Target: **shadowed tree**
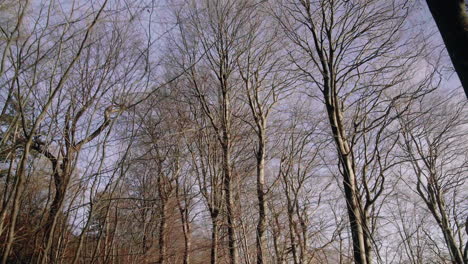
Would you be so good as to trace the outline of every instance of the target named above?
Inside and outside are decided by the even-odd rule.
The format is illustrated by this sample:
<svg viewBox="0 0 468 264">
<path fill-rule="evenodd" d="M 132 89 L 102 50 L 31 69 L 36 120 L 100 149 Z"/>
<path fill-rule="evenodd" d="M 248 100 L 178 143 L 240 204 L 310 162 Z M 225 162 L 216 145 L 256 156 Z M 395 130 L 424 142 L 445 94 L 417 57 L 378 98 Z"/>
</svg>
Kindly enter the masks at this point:
<svg viewBox="0 0 468 264">
<path fill-rule="evenodd" d="M 468 21 L 467 6 L 468 4 L 466 0 L 450 0 L 446 1 L 438 0 L 426 0 L 428 6 L 436 23 L 443 40 L 446 48 L 463 87 L 466 95 L 468 99 L 468 54 L 467 50 L 468 44 Z"/>
</svg>

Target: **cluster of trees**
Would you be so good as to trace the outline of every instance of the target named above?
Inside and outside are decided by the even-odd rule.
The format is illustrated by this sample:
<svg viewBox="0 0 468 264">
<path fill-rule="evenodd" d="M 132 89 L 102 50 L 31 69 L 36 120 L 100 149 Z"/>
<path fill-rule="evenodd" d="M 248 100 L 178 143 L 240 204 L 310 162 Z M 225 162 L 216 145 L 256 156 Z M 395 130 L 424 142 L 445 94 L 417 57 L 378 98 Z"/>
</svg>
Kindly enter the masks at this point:
<svg viewBox="0 0 468 264">
<path fill-rule="evenodd" d="M 213 263 L 361 263 L 468 263 L 467 177 L 468 173 L 468 103 L 445 65 L 447 56 L 432 32 L 435 26 L 421 20 L 421 4 L 400 0 L 287 0 L 269 1 L 251 0 L 101 1 L 6 0 L 0 3 L 0 102 L 0 251 L 1 263 Z"/>
</svg>

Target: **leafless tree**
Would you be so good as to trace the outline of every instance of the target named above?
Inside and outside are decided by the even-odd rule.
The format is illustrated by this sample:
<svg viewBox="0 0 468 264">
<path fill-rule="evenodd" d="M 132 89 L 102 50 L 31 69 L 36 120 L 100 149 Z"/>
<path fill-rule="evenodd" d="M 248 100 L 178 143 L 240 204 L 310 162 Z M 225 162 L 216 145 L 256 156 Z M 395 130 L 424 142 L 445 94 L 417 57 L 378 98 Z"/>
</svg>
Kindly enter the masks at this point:
<svg viewBox="0 0 468 264">
<path fill-rule="evenodd" d="M 187 3 L 186 9 L 193 10 L 181 17 L 186 18 L 188 22 L 181 27 L 181 43 L 180 51 L 187 57 L 181 66 L 192 65 L 195 60 L 194 55 L 202 53 L 206 56 L 205 67 L 202 71 L 197 67 L 192 67 L 188 70 L 192 86 L 203 111 L 215 132 L 217 140 L 221 147 L 223 155 L 223 185 L 226 213 L 230 259 L 230 263 L 238 264 L 238 243 L 235 235 L 236 223 L 233 187 L 232 161 L 233 143 L 233 115 L 236 108 L 233 105 L 238 87 L 234 77 L 237 60 L 245 51 L 245 42 L 247 38 L 245 34 L 248 30 L 244 27 L 252 16 L 248 7 L 251 1 L 203 1 L 199 3 Z"/>
<path fill-rule="evenodd" d="M 21 116 L 21 123 L 23 123 L 24 139 L 23 153 L 16 174 L 16 178 L 14 186 L 13 205 L 8 235 L 8 239 L 6 247 L 3 253 L 2 262 L 6 264 L 15 235 L 15 226 L 20 206 L 21 195 L 23 191 L 26 165 L 29 154 L 37 136 L 37 131 L 45 118 L 50 108 L 65 85 L 66 81 L 70 74 L 72 69 L 81 56 L 88 39 L 91 31 L 95 25 L 106 5 L 105 1 L 97 11 L 92 22 L 86 27 L 85 34 L 81 38 L 80 45 L 72 55 L 70 61 L 63 70 L 63 74 L 55 77 L 55 72 L 60 65 L 57 59 L 51 78 L 51 85 L 48 96 L 36 119 L 31 122 L 32 124 L 29 129 L 24 124 L 29 121 L 22 109 L 23 100 L 19 100 L 19 112 Z M 56 190 L 57 196 L 57 201 L 51 209 L 48 232 L 52 236 L 56 220 L 56 214 L 61 206 L 63 199 L 63 189 L 61 187 Z M 63 173 L 70 175 L 71 163 L 61 169 Z M 56 179 L 56 185 L 66 184 L 68 180 L 63 181 Z M 65 27 L 61 37 L 62 41 L 68 31 L 68 27 Z M 63 42 L 59 42 L 59 53 L 62 48 Z M 84 139 L 81 143 L 84 143 L 90 140 Z M 22 96 L 21 90 L 17 96 Z M 58 83 L 52 82 L 54 80 L 58 80 Z M 50 242 L 46 248 L 50 248 Z M 54 170 L 57 171 L 58 167 Z"/>
<path fill-rule="evenodd" d="M 403 3 L 396 1 L 387 2 L 375 1 L 347 2 L 327 1 L 283 1 L 275 13 L 294 46 L 290 52 L 291 58 L 308 84 L 307 94 L 323 103 L 327 112 L 333 140 L 336 146 L 338 163 L 342 177 L 351 231 L 353 237 L 354 257 L 356 263 L 371 263 L 374 258 L 371 254 L 374 242 L 373 238 L 374 222 L 370 220 L 375 216 L 374 206 L 384 190 L 386 170 L 391 167 L 392 161 L 388 155 L 393 145 L 386 127 L 390 127 L 396 116 L 394 105 L 407 101 L 429 84 L 425 82 L 417 84 L 415 89 L 409 90 L 403 87 L 408 71 L 416 65 L 415 55 L 419 49 L 405 51 L 400 48 L 410 42 L 399 34 L 405 27 L 405 18 L 408 12 Z"/>
<path fill-rule="evenodd" d="M 440 102 L 422 100 L 420 104 L 415 104 L 411 112 L 401 118 L 401 124 L 402 138 L 401 143 L 407 161 L 414 174 L 414 179 L 408 182 L 423 201 L 434 218 L 442 233 L 447 247 L 450 253 L 451 259 L 454 263 L 466 263 L 467 242 L 464 233 L 466 217 L 459 208 L 463 195 L 462 186 L 466 186 L 467 161 L 466 152 L 466 141 L 465 132 L 467 119 L 465 102 L 457 102 L 452 96 Z"/>
<path fill-rule="evenodd" d="M 163 264 L 230 263 L 280 263 L 466 263 L 468 253 L 465 205 L 467 161 L 465 132 L 467 124 L 466 105 L 452 90 L 453 82 L 445 74 L 432 38 L 415 30 L 417 3 L 401 0 L 336 1 L 332 0 L 214 0 L 138 1 L 112 0 L 84 1 L 38 0 L 4 1 L 0 4 L 0 251 L 2 263 L 159 263 Z M 455 10 L 463 15 L 465 11 L 458 1 Z M 434 17 L 441 14 L 455 6 L 446 5 Z"/>
<path fill-rule="evenodd" d="M 252 121 L 250 125 L 256 136 L 256 144 L 255 148 L 257 183 L 258 217 L 256 243 L 257 259 L 257 263 L 264 263 L 266 256 L 265 234 L 266 230 L 266 223 L 267 193 L 265 175 L 265 165 L 267 153 L 267 145 L 269 134 L 267 130 L 270 115 L 274 110 L 273 108 L 279 100 L 285 97 L 287 90 L 292 90 L 294 83 L 293 78 L 290 77 L 287 70 L 289 64 L 285 59 L 285 41 L 279 37 L 280 32 L 271 17 L 267 15 L 267 9 L 261 3 L 251 6 L 250 11 L 252 18 L 246 26 L 249 34 L 246 41 L 245 53 L 238 58 L 239 75 L 242 80 L 245 91 L 247 104 L 249 108 Z"/>
</svg>

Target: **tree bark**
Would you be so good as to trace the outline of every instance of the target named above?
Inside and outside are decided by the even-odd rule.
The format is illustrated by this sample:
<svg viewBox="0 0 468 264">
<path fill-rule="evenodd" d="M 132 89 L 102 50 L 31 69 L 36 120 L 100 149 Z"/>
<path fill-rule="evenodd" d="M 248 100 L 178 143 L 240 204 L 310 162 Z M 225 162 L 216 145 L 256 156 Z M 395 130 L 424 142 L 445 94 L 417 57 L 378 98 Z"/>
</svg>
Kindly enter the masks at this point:
<svg viewBox="0 0 468 264">
<path fill-rule="evenodd" d="M 165 201 L 162 201 L 161 210 L 161 221 L 159 227 L 159 238 L 158 243 L 159 253 L 158 264 L 163 264 L 165 263 L 166 249 L 166 229 L 167 225 L 166 218 L 166 211 L 167 207 Z"/>
<path fill-rule="evenodd" d="M 333 92 L 329 90 L 330 86 L 328 80 L 324 79 L 325 87 L 329 86 L 325 90 L 325 101 L 330 124 L 331 126 L 334 139 L 338 152 L 339 162 L 342 168 L 343 182 L 351 231 L 353 244 L 354 259 L 357 264 L 371 264 L 370 253 L 367 252 L 366 245 L 370 245 L 369 237 L 365 232 L 365 219 L 362 215 L 362 203 L 358 192 L 357 183 L 352 155 L 348 142 L 345 136 L 342 120 L 343 114 L 339 108 L 339 104 L 337 96 L 331 95 Z"/>
<path fill-rule="evenodd" d="M 210 253 L 211 259 L 210 263 L 212 264 L 216 264 L 217 263 L 218 253 L 218 223 L 217 225 L 218 210 L 216 209 L 211 213 L 212 225 L 212 231 L 211 244 L 211 248 Z"/>
<path fill-rule="evenodd" d="M 53 164 L 54 169 L 55 195 L 50 208 L 49 215 L 46 221 L 44 231 L 45 236 L 44 241 L 44 251 L 40 261 L 40 263 L 54 262 L 54 253 L 51 249 L 53 244 L 55 228 L 57 224 L 58 217 L 64 201 L 70 178 L 71 173 L 70 168 L 71 165 L 69 164 L 71 157 L 69 156 L 62 161 L 62 175 L 58 171 L 57 165 L 56 163 L 58 159 L 54 158 L 55 161 L 51 160 Z M 50 258 L 47 257 L 50 250 Z"/>
<path fill-rule="evenodd" d="M 235 236 L 235 228 L 234 213 L 233 211 L 234 207 L 232 193 L 232 187 L 231 183 L 232 179 L 230 156 L 229 137 L 225 131 L 225 142 L 225 146 L 223 146 L 224 162 L 224 182 L 225 198 L 227 214 L 228 243 L 229 249 L 229 256 L 231 264 L 238 264 L 237 243 Z"/>
<path fill-rule="evenodd" d="M 452 62 L 467 96 L 468 98 L 468 52 L 466 51 L 468 46 L 468 17 L 466 4 L 464 0 L 451 0 L 447 1 L 437 0 L 426 0 L 428 6 L 436 23 L 445 45 Z"/>
<path fill-rule="evenodd" d="M 189 206 L 187 200 L 188 198 L 188 194 L 185 189 L 185 185 L 181 187 L 179 182 L 177 180 L 176 192 L 176 196 L 181 219 L 183 235 L 184 235 L 184 249 L 183 264 L 189 264 L 190 262 L 191 237 L 191 228 L 190 223 Z M 180 195 L 180 188 L 184 188 L 183 194 L 183 198 Z M 182 198 L 184 201 L 183 203 Z"/>
<path fill-rule="evenodd" d="M 265 194 L 264 190 L 265 180 L 265 141 L 265 132 L 262 127 L 259 132 L 259 138 L 257 156 L 257 192 L 259 208 L 259 217 L 257 225 L 257 235 L 256 239 L 257 253 L 257 264 L 263 264 L 264 262 L 265 243 L 264 239 L 265 225 L 266 227 L 265 208 L 266 207 L 265 200 Z"/>
<path fill-rule="evenodd" d="M 231 112 L 228 79 L 226 71 L 228 69 L 227 64 L 228 63 L 226 54 L 222 54 L 222 59 L 220 65 L 221 65 L 219 74 L 222 97 L 222 138 L 221 142 L 223 154 L 223 171 L 224 179 L 223 179 L 225 195 L 227 226 L 228 236 L 229 256 L 231 264 L 237 264 L 238 262 L 237 242 L 235 236 L 235 221 L 232 182 L 231 153 Z"/>
<path fill-rule="evenodd" d="M 188 221 L 186 219 L 183 223 L 184 241 L 184 257 L 183 264 L 188 264 L 190 263 L 190 259 L 191 241 L 191 234 L 190 225 Z"/>
</svg>

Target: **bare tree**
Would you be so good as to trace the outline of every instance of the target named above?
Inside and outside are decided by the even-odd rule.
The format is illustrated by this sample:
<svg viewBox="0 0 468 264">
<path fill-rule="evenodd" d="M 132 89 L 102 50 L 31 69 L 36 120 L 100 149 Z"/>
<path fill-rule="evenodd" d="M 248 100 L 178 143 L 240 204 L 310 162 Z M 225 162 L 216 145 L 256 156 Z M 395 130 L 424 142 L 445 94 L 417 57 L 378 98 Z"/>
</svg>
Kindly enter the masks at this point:
<svg viewBox="0 0 468 264">
<path fill-rule="evenodd" d="M 16 179 L 14 187 L 13 205 L 9 229 L 7 245 L 3 253 L 2 262 L 6 264 L 15 235 L 15 226 L 19 210 L 20 210 L 20 201 L 24 186 L 24 180 L 27 160 L 32 146 L 37 135 L 37 131 L 40 125 L 45 118 L 50 108 L 57 96 L 62 90 L 73 67 L 80 57 L 82 53 L 91 31 L 95 25 L 107 2 L 104 2 L 98 10 L 91 24 L 86 27 L 85 33 L 76 52 L 72 56 L 70 61 L 64 69 L 63 74 L 58 77 L 58 82 L 55 84 L 51 82 L 50 92 L 44 104 L 37 117 L 32 123 L 29 132 L 26 126 L 23 126 L 24 132 L 24 141 L 23 154 L 16 173 Z M 19 102 L 20 107 L 21 121 L 24 125 L 27 121 L 27 118 L 22 110 L 21 104 L 23 104 L 22 99 Z M 50 220 L 51 226 L 50 230 L 53 230 L 56 219 L 55 213 L 52 211 Z M 62 168 L 65 173 L 69 174 L 70 167 Z M 61 202 L 57 202 L 53 208 L 59 209 Z M 59 193 L 57 201 L 62 199 L 60 196 L 61 191 L 60 189 L 56 191 Z M 68 31 L 66 27 L 63 31 L 62 39 Z M 56 60 L 55 71 L 59 65 L 59 61 Z M 62 47 L 63 42 L 59 42 L 59 51 Z M 55 73 L 53 73 L 51 80 L 55 79 Z M 54 232 L 48 231 L 51 235 Z"/>
<path fill-rule="evenodd" d="M 414 90 L 404 90 L 403 85 L 412 66 L 416 65 L 415 55 L 420 51 L 416 50 L 403 51 L 401 47 L 410 43 L 398 34 L 405 26 L 407 11 L 403 4 L 396 1 L 363 1 L 359 2 L 315 1 L 283 1 L 275 13 L 295 48 L 290 51 L 291 57 L 309 87 L 306 91 L 312 98 L 316 98 L 324 104 L 328 117 L 332 138 L 334 142 L 347 205 L 354 250 L 354 259 L 356 263 L 371 263 L 374 258 L 372 255 L 374 222 L 370 221 L 378 210 L 374 210 L 374 206 L 383 192 L 384 188 L 386 170 L 393 165 L 388 155 L 393 145 L 390 131 L 385 130 L 395 121 L 396 113 L 393 106 L 401 101 L 408 103 L 408 99 L 419 93 L 428 83 L 417 84 Z"/>
<path fill-rule="evenodd" d="M 222 185 L 222 159 L 220 159 L 220 149 L 216 141 L 216 135 L 206 128 L 208 121 L 203 117 L 198 117 L 195 113 L 196 126 L 200 131 L 195 133 L 190 138 L 193 143 L 187 146 L 189 152 L 192 159 L 192 166 L 195 173 L 196 180 L 208 210 L 211 221 L 211 234 L 210 257 L 210 263 L 214 264 L 218 262 L 219 231 L 220 225 L 220 220 L 224 204 L 223 200 Z M 202 111 L 200 108 L 198 111 Z"/>
<path fill-rule="evenodd" d="M 243 27 L 251 17 L 248 7 L 251 1 L 221 1 L 215 2 L 203 1 L 199 3 L 190 3 L 188 8 L 193 11 L 182 17 L 187 17 L 187 23 L 181 27 L 182 43 L 180 50 L 188 59 L 181 66 L 192 65 L 195 60 L 194 55 L 202 53 L 206 56 L 205 64 L 206 70 L 199 70 L 199 67 L 192 67 L 188 70 L 192 86 L 203 111 L 215 132 L 217 140 L 221 147 L 223 158 L 223 185 L 226 213 L 230 262 L 234 264 L 238 263 L 238 243 L 235 235 L 236 223 L 233 187 L 234 183 L 232 171 L 233 133 L 233 115 L 235 109 L 233 105 L 235 99 L 237 86 L 234 75 L 237 60 L 241 54 L 245 52 L 246 28 Z"/>
<path fill-rule="evenodd" d="M 463 198 L 459 197 L 460 189 L 465 185 L 467 168 L 465 127 L 467 120 L 465 102 L 458 102 L 450 98 L 439 102 L 424 100 L 413 108 L 411 112 L 401 118 L 401 125 L 402 137 L 401 144 L 405 154 L 406 160 L 414 173 L 414 180 L 409 180 L 408 184 L 414 184 L 413 189 L 424 202 L 442 232 L 446 245 L 450 252 L 451 260 L 455 263 L 466 263 L 467 242 L 464 233 L 466 217 L 459 208 Z"/>
<path fill-rule="evenodd" d="M 257 263 L 264 263 L 266 256 L 265 231 L 266 233 L 266 210 L 267 206 L 266 197 L 267 192 L 265 174 L 265 167 L 267 152 L 267 145 L 269 134 L 267 130 L 270 114 L 279 100 L 285 97 L 285 90 L 291 89 L 294 83 L 288 74 L 287 65 L 284 54 L 284 39 L 279 38 L 279 33 L 278 27 L 274 28 L 274 21 L 271 17 L 267 15 L 267 10 L 265 6 L 258 4 L 252 6 L 249 12 L 253 15 L 247 26 L 249 36 L 246 41 L 246 51 L 238 60 L 239 74 L 242 80 L 245 91 L 247 104 L 249 108 L 252 121 L 250 125 L 256 136 L 256 144 L 255 148 L 257 187 L 258 211 L 258 220 L 256 232 L 256 241 Z"/>
<path fill-rule="evenodd" d="M 342 263 L 466 263 L 468 252 L 465 205 L 467 161 L 466 150 L 466 104 L 445 90 L 430 95 L 434 86 L 443 86 L 445 77 L 429 38 L 413 29 L 417 5 L 404 0 L 337 1 L 333 0 L 212 0 L 142 1 L 100 0 L 96 2 L 7 0 L 0 3 L 0 263 L 159 263 L 163 264 L 226 263 Z M 466 13 L 459 1 L 435 10 L 438 3 L 428 0 L 441 32 L 455 17 L 439 16 L 450 9 L 461 15 L 458 24 Z"/>
</svg>

